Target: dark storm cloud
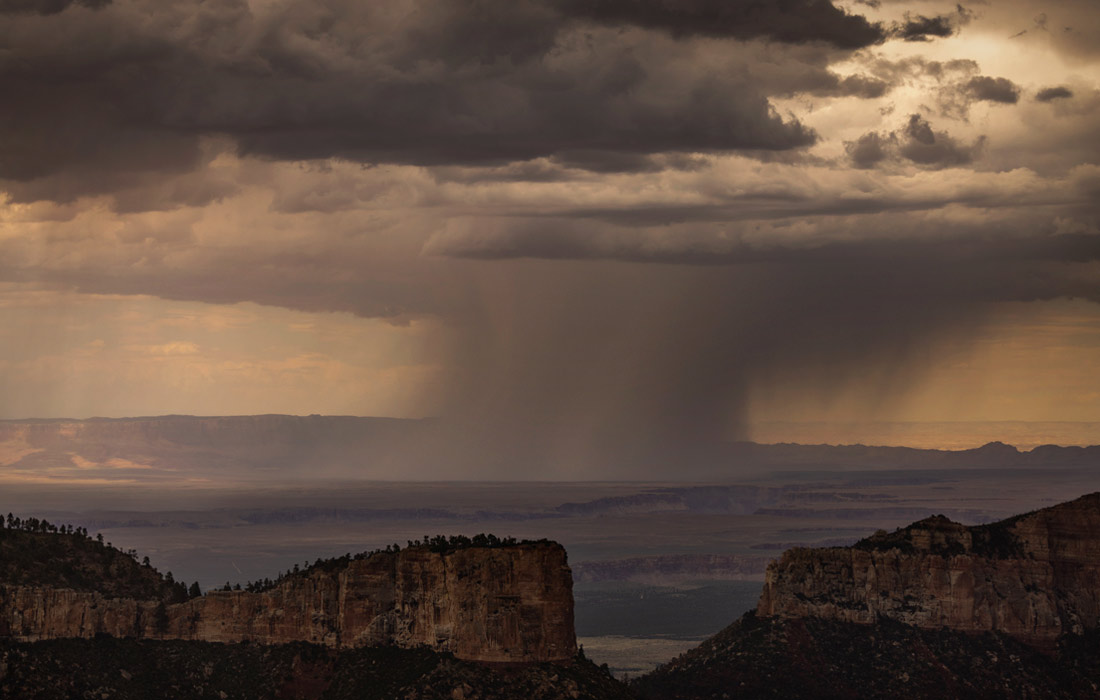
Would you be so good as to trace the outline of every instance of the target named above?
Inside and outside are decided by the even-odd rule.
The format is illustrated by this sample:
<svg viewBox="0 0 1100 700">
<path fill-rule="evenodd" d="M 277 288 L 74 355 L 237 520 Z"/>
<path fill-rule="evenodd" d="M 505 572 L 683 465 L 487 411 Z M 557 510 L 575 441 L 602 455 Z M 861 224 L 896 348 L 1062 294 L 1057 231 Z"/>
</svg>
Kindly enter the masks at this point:
<svg viewBox="0 0 1100 700">
<path fill-rule="evenodd" d="M 981 101 L 1003 104 L 1017 104 L 1021 90 L 1016 84 L 1006 78 L 977 75 L 968 79 L 956 82 L 939 89 L 937 100 L 940 111 L 943 116 L 966 120 L 973 103 Z"/>
<path fill-rule="evenodd" d="M 93 9 L 98 9 L 110 4 L 111 0 L 0 0 L 0 14 L 33 13 L 43 15 L 56 14 L 73 5 L 81 6 Z"/>
<path fill-rule="evenodd" d="M 976 76 L 965 83 L 964 89 L 973 99 L 996 102 L 1007 104 L 1014 104 L 1018 102 L 1020 91 L 1019 87 L 1009 80 L 1002 77 Z"/>
<path fill-rule="evenodd" d="M 928 41 L 930 37 L 944 37 L 951 36 L 955 30 L 950 18 L 946 16 L 927 17 L 919 15 L 913 18 L 908 19 L 894 30 L 894 35 L 907 41 Z"/>
<path fill-rule="evenodd" d="M 915 41 L 919 42 L 930 41 L 933 37 L 940 38 L 952 36 L 962 26 L 966 25 L 973 18 L 973 14 L 962 6 L 957 4 L 955 13 L 929 17 L 921 15 L 911 15 L 907 13 L 904 22 L 895 25 L 889 33 L 893 36 L 908 41 Z"/>
<path fill-rule="evenodd" d="M 1073 93 L 1069 88 L 1062 86 L 1054 86 L 1039 90 L 1035 98 L 1038 102 L 1049 102 L 1060 99 L 1067 99 L 1073 97 Z"/>
<path fill-rule="evenodd" d="M 939 234 L 922 240 L 905 238 L 867 238 L 859 241 L 827 240 L 812 246 L 803 242 L 766 244 L 728 241 L 717 247 L 713 238 L 679 240 L 670 236 L 663 247 L 653 246 L 653 239 L 630 231 L 629 227 L 563 219 L 528 222 L 517 222 L 505 232 L 482 238 L 473 237 L 443 242 L 431 249 L 432 253 L 476 260 L 502 260 L 527 258 L 551 260 L 614 260 L 626 262 L 700 266 L 734 266 L 759 263 L 802 265 L 892 267 L 904 263 L 957 266 L 960 271 L 967 266 L 1035 264 L 1094 263 L 1100 260 L 1100 235 L 1044 232 L 997 235 L 982 226 L 942 226 Z M 1045 280 L 1043 287 L 1031 287 L 1025 281 L 1003 287 L 1006 300 L 1018 301 L 1033 298 L 1051 298 L 1069 293 L 1069 287 L 1059 289 L 1054 280 Z M 899 207 L 882 201 L 864 211 L 853 204 L 833 214 L 883 212 L 893 216 L 923 216 L 920 207 Z M 1074 288 L 1074 293 L 1100 301 L 1100 284 Z M 998 300 L 998 292 L 989 289 L 989 300 Z"/>
<path fill-rule="evenodd" d="M 869 132 L 855 141 L 845 143 L 846 151 L 853 164 L 859 168 L 869 168 L 888 159 L 903 158 L 917 165 L 935 169 L 970 164 L 982 150 L 985 140 L 983 136 L 969 144 L 963 143 L 945 131 L 935 131 L 928 120 L 919 114 L 912 114 L 902 128 L 891 133 Z"/>
<path fill-rule="evenodd" d="M 242 0 L 167 4 L 137 0 L 92 13 L 12 14 L 0 33 L 6 52 L 1 64 L 0 177 L 15 198 L 52 197 L 60 200 L 130 186 L 152 173 L 185 173 L 202 163 L 200 138 L 228 137 L 241 153 L 278 159 L 345 158 L 359 161 L 433 165 L 507 162 L 553 156 L 600 171 L 646 168 L 651 153 L 796 150 L 814 143 L 816 135 L 794 117 L 777 114 L 767 97 L 779 94 L 880 97 L 889 87 L 875 76 L 836 77 L 826 67 L 845 51 L 881 40 L 881 29 L 822 0 L 661 3 L 482 0 L 474 8 L 454 0 L 417 0 L 404 8 L 332 0 L 251 7 Z M 7 12 L 32 5 L 9 2 Z M 753 70 L 765 57 L 765 75 Z"/>
<path fill-rule="evenodd" d="M 855 167 L 865 169 L 870 168 L 889 157 L 891 151 L 897 148 L 896 138 L 894 134 L 884 135 L 877 132 L 868 132 L 855 141 L 845 143 L 846 151 Z"/>
<path fill-rule="evenodd" d="M 944 131 L 934 131 L 930 123 L 918 114 L 913 114 L 901 132 L 903 136 L 899 145 L 899 154 L 917 164 L 932 167 L 945 167 L 968 164 L 981 149 L 984 141 L 980 139 L 973 144 L 967 145 L 961 143 Z"/>
<path fill-rule="evenodd" d="M 675 2 L 664 0 L 557 0 L 557 5 L 570 15 L 614 26 L 627 24 L 669 32 L 675 36 L 696 35 L 743 39 L 766 37 L 778 41 L 795 43 L 822 41 L 847 49 L 861 48 L 880 42 L 885 38 L 882 28 L 869 22 L 862 16 L 848 14 L 827 0 L 682 0 Z"/>
<path fill-rule="evenodd" d="M 852 75 L 844 78 L 838 83 L 839 94 L 869 98 L 875 98 L 883 96 L 890 88 L 889 84 L 885 81 L 870 77 L 861 75 Z"/>
</svg>

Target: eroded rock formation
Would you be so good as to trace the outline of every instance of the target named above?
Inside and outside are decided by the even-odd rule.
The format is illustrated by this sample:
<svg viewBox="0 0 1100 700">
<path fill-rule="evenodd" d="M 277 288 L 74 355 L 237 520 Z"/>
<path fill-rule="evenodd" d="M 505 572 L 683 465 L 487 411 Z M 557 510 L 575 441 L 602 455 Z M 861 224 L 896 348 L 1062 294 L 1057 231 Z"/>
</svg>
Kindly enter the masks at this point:
<svg viewBox="0 0 1100 700">
<path fill-rule="evenodd" d="M 989 525 L 967 527 L 940 517 L 931 517 L 891 534 L 881 532 L 848 548 L 791 549 L 769 566 L 757 611 L 761 617 L 800 618 L 813 617 L 870 624 L 882 616 L 921 628 L 947 628 L 964 631 L 1001 631 L 1036 646 L 1051 646 L 1063 633 L 1078 633 L 1100 627 L 1100 492 L 1073 501 Z"/>
<path fill-rule="evenodd" d="M 274 589 L 259 594 L 240 591 L 212 592 L 184 603 L 165 605 L 153 600 L 107 598 L 95 592 L 24 586 L 0 586 L 0 634 L 24 641 L 97 635 L 231 642 L 250 641 L 268 644 L 305 641 L 340 647 L 392 644 L 403 647 L 426 645 L 467 660 L 513 663 L 565 660 L 575 655 L 572 582 L 564 548 L 554 543 L 526 543 L 496 548 L 473 547 L 440 554 L 422 546 L 352 561 L 337 571 L 314 570 L 286 579 Z"/>
</svg>

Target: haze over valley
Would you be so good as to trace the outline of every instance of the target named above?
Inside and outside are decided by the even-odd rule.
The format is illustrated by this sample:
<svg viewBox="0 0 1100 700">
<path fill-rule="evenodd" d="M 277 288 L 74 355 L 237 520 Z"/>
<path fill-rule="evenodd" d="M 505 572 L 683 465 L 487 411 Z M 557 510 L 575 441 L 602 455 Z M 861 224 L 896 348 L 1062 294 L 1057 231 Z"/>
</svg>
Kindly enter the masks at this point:
<svg viewBox="0 0 1100 700">
<path fill-rule="evenodd" d="M 609 664 L 617 675 L 642 673 L 695 645 L 756 604 L 767 563 L 791 547 L 848 545 L 880 529 L 899 527 L 936 512 L 966 524 L 986 523 L 1067 500 L 1096 487 L 1097 448 L 1047 446 L 1023 451 L 1002 443 L 955 451 L 856 446 L 727 444 L 709 450 L 709 462 L 678 464 L 681 480 L 600 479 L 600 472 L 587 481 L 379 481 L 395 459 L 436 430 L 435 422 L 312 416 L 254 416 L 215 418 L 171 416 L 140 419 L 0 422 L 8 462 L 0 470 L 0 510 L 83 526 L 119 547 L 146 553 L 157 567 L 207 590 L 258 580 L 323 558 L 380 548 L 438 534 L 493 532 L 528 539 L 550 538 L 565 545 L 573 573 L 577 632 L 590 657 Z"/>
</svg>

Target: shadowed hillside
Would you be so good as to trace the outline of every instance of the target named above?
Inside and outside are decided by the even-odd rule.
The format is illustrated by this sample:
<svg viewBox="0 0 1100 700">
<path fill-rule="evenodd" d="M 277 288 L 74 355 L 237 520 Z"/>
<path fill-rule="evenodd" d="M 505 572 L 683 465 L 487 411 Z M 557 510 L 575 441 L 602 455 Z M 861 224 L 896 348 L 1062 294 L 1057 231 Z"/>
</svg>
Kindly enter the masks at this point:
<svg viewBox="0 0 1100 700">
<path fill-rule="evenodd" d="M 263 645 L 100 638 L 18 643 L 0 640 L 0 657 L 5 658 L 0 675 L 0 697 L 57 700 L 88 697 L 128 700 L 211 698 L 226 700 L 395 700 L 454 700 L 458 698 L 485 700 L 576 700 L 628 700 L 635 696 L 604 669 L 580 657 L 565 664 L 541 664 L 517 668 L 491 667 L 463 661 L 425 648 L 404 649 L 377 647 L 338 651 L 312 644 Z"/>
<path fill-rule="evenodd" d="M 970 634 L 945 629 L 923 630 L 885 619 L 873 626 L 813 618 L 784 620 L 747 615 L 696 648 L 631 684 L 645 700 L 700 700 L 704 698 L 787 698 L 792 699 L 855 698 L 928 698 L 1100 698 L 1096 680 L 1100 679 L 1100 633 L 1064 638 L 1056 655 L 1047 655 L 1008 636 L 994 633 Z"/>
</svg>

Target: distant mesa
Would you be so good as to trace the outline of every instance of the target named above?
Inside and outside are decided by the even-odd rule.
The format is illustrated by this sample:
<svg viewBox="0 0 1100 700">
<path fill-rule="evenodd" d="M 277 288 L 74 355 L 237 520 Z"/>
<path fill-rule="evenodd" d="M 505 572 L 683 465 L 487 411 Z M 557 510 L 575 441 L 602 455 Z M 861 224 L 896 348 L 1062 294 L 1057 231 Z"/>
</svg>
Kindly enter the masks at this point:
<svg viewBox="0 0 1100 700">
<path fill-rule="evenodd" d="M 438 471 L 461 455 L 450 446 L 446 425 L 442 421 L 340 416 L 261 415 L 210 417 L 180 416 L 74 420 L 0 420 L 0 480 L 24 483 L 115 482 L 150 484 L 298 481 L 455 476 Z M 719 442 L 703 444 L 667 445 L 655 450 L 643 468 L 660 474 L 675 457 L 678 478 L 717 480 L 763 471 L 814 469 L 872 470 L 897 469 L 1075 468 L 1100 466 L 1100 447 L 1063 447 L 1046 444 L 1026 452 L 996 441 L 975 449 L 945 450 L 849 445 L 761 444 L 748 442 Z M 610 461 L 601 476 L 636 474 L 635 467 Z"/>
</svg>

